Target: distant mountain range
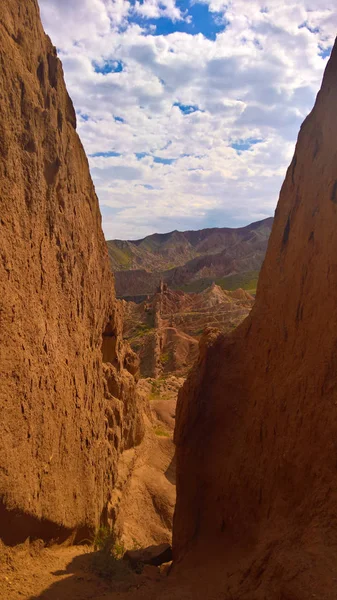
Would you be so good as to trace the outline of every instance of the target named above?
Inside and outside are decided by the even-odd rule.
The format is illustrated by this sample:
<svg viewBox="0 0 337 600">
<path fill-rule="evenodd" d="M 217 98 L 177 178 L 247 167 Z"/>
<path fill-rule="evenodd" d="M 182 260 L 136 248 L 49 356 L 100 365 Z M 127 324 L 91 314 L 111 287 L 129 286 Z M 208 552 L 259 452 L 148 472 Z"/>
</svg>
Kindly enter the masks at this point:
<svg viewBox="0 0 337 600">
<path fill-rule="evenodd" d="M 165 234 L 154 234 L 140 240 L 132 241 L 112 240 L 107 242 L 111 265 L 115 275 L 117 297 L 137 300 L 156 292 L 161 280 L 166 283 L 173 289 L 180 289 L 187 292 L 199 292 L 205 289 L 213 282 L 228 290 L 240 288 L 255 291 L 258 276 L 265 254 L 273 222 L 273 217 L 240 228 L 214 228 L 182 232 L 175 231 Z"/>
</svg>

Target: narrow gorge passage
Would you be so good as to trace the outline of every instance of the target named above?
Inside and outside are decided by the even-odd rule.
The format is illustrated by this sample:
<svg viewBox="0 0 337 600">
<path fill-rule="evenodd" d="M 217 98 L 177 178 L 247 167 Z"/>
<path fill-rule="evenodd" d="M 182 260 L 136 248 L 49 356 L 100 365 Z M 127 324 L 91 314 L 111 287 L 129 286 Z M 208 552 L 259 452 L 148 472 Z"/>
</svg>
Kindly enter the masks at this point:
<svg viewBox="0 0 337 600">
<path fill-rule="evenodd" d="M 0 405 L 1 422 L 0 467 L 0 600 L 312 600 L 336 600 L 337 580 L 337 386 L 337 41 L 333 48 L 314 107 L 300 129 L 295 152 L 283 184 L 275 216 L 238 229 L 221 228 L 151 236 L 131 243 L 109 243 L 110 255 L 103 235 L 101 214 L 86 155 L 77 132 L 77 119 L 86 120 L 75 110 L 67 90 L 57 50 L 42 28 L 38 0 L 1 0 L 0 5 Z M 147 255 L 153 268 L 143 280 L 156 287 L 144 296 L 132 287 L 145 275 L 142 269 L 123 269 L 119 281 L 136 302 L 117 299 L 111 261 L 131 264 L 131 254 L 137 268 Z M 239 276 L 244 288 L 223 290 L 224 279 Z M 296 27 L 297 36 L 319 34 L 307 22 Z M 206 113 L 188 108 L 185 117 L 202 120 Z M 161 274 L 168 271 L 173 285 L 188 289 L 170 289 Z M 261 6 L 260 19 L 267 19 L 268 9 Z M 96 7 L 117 6 L 98 0 Z M 171 114 L 185 112 L 173 104 Z M 168 262 L 180 253 L 179 265 Z M 292 48 L 284 47 L 281 51 L 288 57 Z M 103 75 L 92 61 L 93 73 Z M 256 290 L 257 274 L 265 257 Z"/>
</svg>

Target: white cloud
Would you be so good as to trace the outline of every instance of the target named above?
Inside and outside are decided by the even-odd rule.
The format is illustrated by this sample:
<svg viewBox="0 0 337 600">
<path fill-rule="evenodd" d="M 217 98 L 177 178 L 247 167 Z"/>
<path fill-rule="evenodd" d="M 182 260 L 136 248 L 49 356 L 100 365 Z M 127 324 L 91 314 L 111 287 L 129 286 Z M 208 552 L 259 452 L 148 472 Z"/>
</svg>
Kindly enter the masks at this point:
<svg viewBox="0 0 337 600">
<path fill-rule="evenodd" d="M 165 17 L 170 19 L 174 21 L 182 20 L 183 18 L 180 9 L 176 7 L 174 0 L 163 0 L 159 3 L 158 0 L 144 0 L 142 3 L 136 0 L 135 5 L 135 12 L 140 15 L 146 18 L 156 18 Z"/>
<path fill-rule="evenodd" d="M 191 21 L 188 4 L 186 10 L 179 9 L 173 0 L 148 0 L 133 3 L 123 0 L 39 0 L 44 26 L 57 46 L 63 63 L 67 84 L 78 114 L 78 129 L 88 154 L 109 153 L 110 157 L 90 157 L 90 165 L 102 209 L 106 237 L 140 237 L 154 231 L 243 224 L 273 213 L 284 174 L 292 153 L 299 126 L 313 104 L 327 59 L 325 55 L 332 44 L 337 26 L 337 12 L 331 0 L 277 0 L 225 0 L 204 0 L 218 22 L 228 22 L 227 27 L 214 39 L 177 31 L 168 35 L 156 35 L 155 27 L 161 17 L 179 29 L 179 24 L 191 22 L 191 32 L 198 24 Z M 240 152 L 239 147 L 249 148 Z"/>
</svg>

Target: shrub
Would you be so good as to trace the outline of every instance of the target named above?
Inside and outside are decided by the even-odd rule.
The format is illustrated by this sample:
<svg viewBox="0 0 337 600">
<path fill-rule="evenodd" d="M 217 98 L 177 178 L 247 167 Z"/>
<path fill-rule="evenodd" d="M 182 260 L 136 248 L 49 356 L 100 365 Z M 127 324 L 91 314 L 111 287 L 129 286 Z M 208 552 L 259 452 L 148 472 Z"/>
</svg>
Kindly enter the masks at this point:
<svg viewBox="0 0 337 600">
<path fill-rule="evenodd" d="M 151 394 L 154 396 L 158 396 L 160 393 L 160 383 L 155 380 L 152 382 L 151 389 Z"/>
<path fill-rule="evenodd" d="M 170 361 L 171 357 L 171 356 L 170 352 L 165 352 L 167 353 L 163 353 L 160 358 L 161 364 L 164 366 Z"/>
<path fill-rule="evenodd" d="M 98 575 L 106 579 L 122 579 L 126 577 L 130 574 L 130 568 L 127 562 L 123 560 L 125 549 L 123 542 L 119 539 L 113 531 L 106 527 L 101 527 L 97 532 L 93 540 L 93 543 L 95 551 L 92 558 L 92 570 Z"/>
<path fill-rule="evenodd" d="M 160 426 L 154 426 L 154 431 L 155 435 L 162 437 L 170 437 L 171 435 L 167 430 Z"/>
</svg>

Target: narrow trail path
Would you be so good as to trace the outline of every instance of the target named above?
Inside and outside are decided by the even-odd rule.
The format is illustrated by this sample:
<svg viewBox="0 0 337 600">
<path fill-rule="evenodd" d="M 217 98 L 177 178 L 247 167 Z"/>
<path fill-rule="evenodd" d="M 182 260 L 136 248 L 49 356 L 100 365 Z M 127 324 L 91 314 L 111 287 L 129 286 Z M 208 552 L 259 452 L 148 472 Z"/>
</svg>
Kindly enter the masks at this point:
<svg viewBox="0 0 337 600">
<path fill-rule="evenodd" d="M 41 548 L 37 544 L 29 546 L 25 544 L 14 550 L 2 548 L 0 555 L 0 600 L 99 600 L 103 599 L 108 600 L 122 599 L 129 600 L 143 599 L 147 598 L 153 600 L 159 596 L 164 580 L 163 576 L 152 571 L 138 576 L 132 573 L 111 583 L 97 576 L 92 569 L 93 548 L 84 546 Z"/>
<path fill-rule="evenodd" d="M 111 581 L 106 580 L 98 576 L 92 569 L 92 560 L 95 553 L 92 547 L 86 546 L 74 546 L 68 547 L 56 546 L 49 548 L 44 548 L 37 542 L 30 545 L 27 543 L 13 549 L 0 545 L 0 600 L 220 600 L 224 600 L 224 596 L 215 595 L 209 590 L 205 591 L 205 587 L 191 586 L 191 573 L 187 573 L 185 577 L 180 576 L 178 581 L 174 575 L 167 576 L 162 574 L 154 567 L 145 567 L 142 574 L 138 575 L 133 572 L 125 573 L 125 569 Z"/>
<path fill-rule="evenodd" d="M 0 600 L 258 600 L 268 600 L 268 596 L 255 595 L 249 588 L 242 586 L 242 592 L 238 593 L 238 583 L 244 581 L 247 573 L 247 564 L 242 565 L 240 569 L 235 556 L 230 558 L 226 569 L 220 559 L 216 566 L 206 562 L 203 566 L 190 565 L 186 570 L 172 573 L 168 576 L 160 573 L 156 567 L 145 567 L 141 575 L 125 570 L 124 565 L 120 564 L 112 580 L 102 579 L 93 569 L 92 563 L 96 553 L 92 546 L 73 546 L 69 547 L 55 546 L 45 549 L 42 542 L 26 543 L 12 549 L 4 546 L 0 543 Z M 234 596 L 231 590 L 236 590 Z"/>
<path fill-rule="evenodd" d="M 156 567 L 146 567 L 140 576 L 128 571 L 123 560 L 118 564 L 116 577 L 109 581 L 99 576 L 93 567 L 93 560 L 97 555 L 92 546 L 73 546 L 57 545 L 46 548 L 41 540 L 30 543 L 28 541 L 12 548 L 0 543 L 0 600 L 123 600 L 149 600 L 181 598 L 179 593 L 176 597 L 173 591 L 166 595 L 165 589 L 168 583 L 168 578 L 160 574 Z M 120 465 L 122 498 L 119 502 L 119 524 L 128 548 L 132 546 L 134 537 L 142 547 L 171 541 L 172 518 L 175 501 L 175 480 L 174 447 L 172 439 L 176 398 L 176 390 L 166 392 L 165 400 L 156 400 L 151 402 L 152 417 L 144 415 L 146 426 L 146 434 L 141 446 L 124 453 Z M 165 437 L 160 437 L 154 433 L 155 428 L 165 430 Z M 143 393 L 147 400 L 151 386 L 146 384 Z M 130 480 L 124 482 L 123 477 Z"/>
</svg>

